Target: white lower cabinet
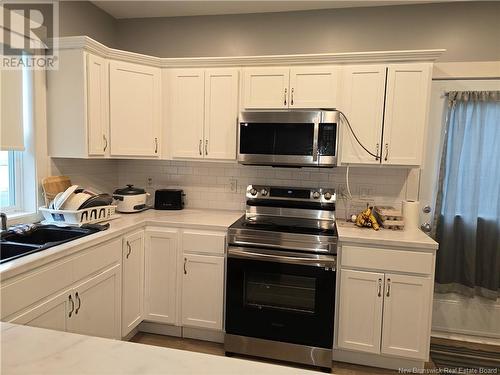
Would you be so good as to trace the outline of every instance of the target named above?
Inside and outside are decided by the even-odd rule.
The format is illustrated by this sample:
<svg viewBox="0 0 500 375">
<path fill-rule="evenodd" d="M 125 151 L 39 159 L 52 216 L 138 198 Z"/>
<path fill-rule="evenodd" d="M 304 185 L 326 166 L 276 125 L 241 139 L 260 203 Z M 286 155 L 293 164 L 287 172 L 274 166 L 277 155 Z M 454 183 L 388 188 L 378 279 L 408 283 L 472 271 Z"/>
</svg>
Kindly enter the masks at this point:
<svg viewBox="0 0 500 375">
<path fill-rule="evenodd" d="M 349 270 L 342 269 L 341 272 L 340 309 L 339 322 L 339 346 L 348 349 L 352 349 L 372 353 L 380 353 L 382 312 L 383 304 L 382 290 L 383 286 L 384 274 L 380 273 Z"/>
<path fill-rule="evenodd" d="M 143 319 L 144 295 L 144 231 L 141 230 L 123 238 L 122 270 L 123 274 L 122 291 L 122 336 L 124 337 L 132 331 Z"/>
<path fill-rule="evenodd" d="M 118 339 L 121 339 L 120 324 L 121 296 L 121 266 L 118 264 L 109 269 L 81 283 L 74 288 L 74 310 L 69 319 L 68 330 L 74 332 L 87 335 Z"/>
<path fill-rule="evenodd" d="M 176 229 L 162 229 L 146 229 L 145 234 L 145 310 L 144 319 L 155 322 L 171 324 L 176 324 L 177 298 L 177 292 L 178 288 L 177 281 L 178 232 Z"/>
<path fill-rule="evenodd" d="M 70 296 L 72 291 L 68 289 L 14 318 L 9 322 L 18 324 L 61 331 L 67 331 L 68 314 L 71 309 Z"/>
<path fill-rule="evenodd" d="M 371 353 L 402 357 L 412 359 L 427 360 L 428 356 L 430 335 L 430 307 L 432 303 L 432 277 L 342 269 L 341 276 L 338 334 L 338 344 L 340 348 Z"/>
<path fill-rule="evenodd" d="M 203 255 L 184 253 L 183 266 L 182 301 L 182 324 L 186 326 L 191 326 L 218 330 L 222 330 L 223 324 L 223 319 L 224 257 L 220 256 Z"/>
<path fill-rule="evenodd" d="M 432 300 L 432 282 L 430 277 L 426 277 L 392 274 L 385 274 L 385 288 L 381 353 L 417 359 L 426 359 L 430 340 L 429 329 L 431 318 L 431 313 L 428 302 Z"/>
</svg>

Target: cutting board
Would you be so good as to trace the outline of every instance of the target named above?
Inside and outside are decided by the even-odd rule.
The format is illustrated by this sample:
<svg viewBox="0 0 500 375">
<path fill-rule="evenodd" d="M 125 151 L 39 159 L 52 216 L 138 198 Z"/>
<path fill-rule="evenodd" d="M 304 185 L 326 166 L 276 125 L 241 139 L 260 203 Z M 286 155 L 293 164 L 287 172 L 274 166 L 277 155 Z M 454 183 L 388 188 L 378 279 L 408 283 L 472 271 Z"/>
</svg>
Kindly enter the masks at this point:
<svg viewBox="0 0 500 375">
<path fill-rule="evenodd" d="M 70 178 L 66 176 L 50 176 L 42 179 L 42 188 L 44 193 L 45 203 L 47 207 L 54 198 L 58 193 L 64 191 L 71 186 L 72 186 Z"/>
</svg>

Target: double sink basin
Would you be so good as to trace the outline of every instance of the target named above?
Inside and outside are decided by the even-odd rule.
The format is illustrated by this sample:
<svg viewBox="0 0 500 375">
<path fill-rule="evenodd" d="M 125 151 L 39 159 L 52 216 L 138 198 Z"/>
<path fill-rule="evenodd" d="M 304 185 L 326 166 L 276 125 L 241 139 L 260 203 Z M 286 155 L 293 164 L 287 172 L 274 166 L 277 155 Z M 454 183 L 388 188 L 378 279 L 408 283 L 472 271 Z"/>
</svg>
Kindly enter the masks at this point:
<svg viewBox="0 0 500 375">
<path fill-rule="evenodd" d="M 107 229 L 107 226 L 95 225 L 90 225 L 83 227 L 59 227 L 55 225 L 35 225 L 32 229 L 19 233 L 12 231 L 6 231 L 1 234 L 0 243 L 0 263 L 6 262 L 55 246 L 95 233 L 102 230 Z"/>
</svg>

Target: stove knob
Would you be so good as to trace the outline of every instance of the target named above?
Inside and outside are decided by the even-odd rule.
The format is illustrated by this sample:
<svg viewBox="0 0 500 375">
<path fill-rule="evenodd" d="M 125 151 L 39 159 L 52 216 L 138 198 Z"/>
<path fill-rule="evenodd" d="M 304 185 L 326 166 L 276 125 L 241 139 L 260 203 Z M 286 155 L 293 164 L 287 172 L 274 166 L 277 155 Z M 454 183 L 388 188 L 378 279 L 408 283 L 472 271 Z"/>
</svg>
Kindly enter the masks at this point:
<svg viewBox="0 0 500 375">
<path fill-rule="evenodd" d="M 261 190 L 261 195 L 263 196 L 267 196 L 268 194 L 268 190 L 264 188 L 264 189 Z"/>
<path fill-rule="evenodd" d="M 332 196 L 330 192 L 325 192 L 324 195 L 325 200 L 330 200 Z"/>
<path fill-rule="evenodd" d="M 257 191 L 255 188 L 253 188 L 250 190 L 250 194 L 253 196 L 257 195 L 258 192 Z"/>
<path fill-rule="evenodd" d="M 316 192 L 313 192 L 312 197 L 315 199 L 319 199 L 320 197 L 320 193 L 318 191 L 314 191 Z"/>
</svg>

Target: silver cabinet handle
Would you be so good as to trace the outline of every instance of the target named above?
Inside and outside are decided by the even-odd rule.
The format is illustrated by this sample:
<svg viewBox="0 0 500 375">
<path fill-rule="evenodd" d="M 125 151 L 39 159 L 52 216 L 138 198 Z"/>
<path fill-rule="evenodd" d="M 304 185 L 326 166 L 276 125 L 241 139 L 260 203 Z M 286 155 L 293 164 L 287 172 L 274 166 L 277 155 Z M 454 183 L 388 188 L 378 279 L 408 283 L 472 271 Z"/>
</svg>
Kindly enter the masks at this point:
<svg viewBox="0 0 500 375">
<path fill-rule="evenodd" d="M 155 143 L 155 149 L 154 153 L 157 154 L 158 152 L 158 138 L 155 137 L 154 139 Z"/>
<path fill-rule="evenodd" d="M 381 297 L 382 295 L 382 280 L 380 277 L 378 280 L 378 297 Z"/>
<path fill-rule="evenodd" d="M 128 240 L 126 243 L 126 244 L 128 248 L 128 253 L 127 251 L 126 258 L 128 259 L 131 253 L 131 251 L 132 249 L 130 244 Z"/>
<path fill-rule="evenodd" d="M 375 156 L 375 160 L 379 161 L 377 160 L 379 160 L 379 155 L 378 157 L 379 153 L 379 143 L 377 143 L 376 146 L 376 153 L 374 153 L 378 156 Z"/>
<path fill-rule="evenodd" d="M 390 297 L 391 281 L 390 277 L 388 280 L 387 278 L 387 290 L 386 297 Z"/>
<path fill-rule="evenodd" d="M 78 292 L 76 292 L 75 297 L 76 298 L 78 302 L 78 306 L 75 311 L 75 315 L 78 314 L 79 309 L 80 311 L 81 305 L 81 300 L 79 296 Z"/>
<path fill-rule="evenodd" d="M 71 295 L 69 295 L 69 301 L 71 304 L 71 309 L 69 313 L 69 317 L 71 317 L 75 307 L 74 302 Z"/>
<path fill-rule="evenodd" d="M 103 152 L 105 152 L 108 146 L 108 142 L 106 137 L 103 133 L 103 139 L 105 143 L 103 150 Z"/>
<path fill-rule="evenodd" d="M 386 142 L 385 147 L 386 152 L 384 160 L 387 161 L 388 159 L 389 148 L 389 144 L 387 143 Z"/>
<path fill-rule="evenodd" d="M 287 88 L 285 88 L 284 91 L 284 106 L 288 105 L 287 104 Z"/>
<path fill-rule="evenodd" d="M 186 263 L 187 263 L 187 259 L 185 256 L 184 261 L 184 267 L 183 265 L 184 270 L 184 274 L 187 274 Z"/>
<path fill-rule="evenodd" d="M 291 98 L 290 105 L 292 105 L 293 107 L 294 103 L 294 88 L 292 88 L 291 91 Z"/>
<path fill-rule="evenodd" d="M 205 155 L 208 155 L 208 140 L 209 139 L 205 140 Z"/>
<path fill-rule="evenodd" d="M 200 138 L 199 143 L 199 155 L 202 155 L 202 141 Z"/>
</svg>

